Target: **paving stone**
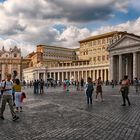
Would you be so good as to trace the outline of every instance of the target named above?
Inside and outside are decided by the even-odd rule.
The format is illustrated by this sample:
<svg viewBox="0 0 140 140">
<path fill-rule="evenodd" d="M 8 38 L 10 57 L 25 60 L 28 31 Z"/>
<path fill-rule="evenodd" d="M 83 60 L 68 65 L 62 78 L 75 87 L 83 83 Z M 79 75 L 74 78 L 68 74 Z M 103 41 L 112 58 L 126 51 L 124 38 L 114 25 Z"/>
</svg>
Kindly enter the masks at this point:
<svg viewBox="0 0 140 140">
<path fill-rule="evenodd" d="M 93 106 L 86 106 L 86 99 L 84 91 L 76 91 L 76 88 L 72 87 L 70 89 L 69 96 L 64 92 L 61 87 L 55 88 L 50 88 L 46 90 L 44 95 L 33 95 L 33 89 L 24 89 L 28 92 L 27 97 L 24 103 L 23 112 L 18 113 L 20 120 L 16 122 L 13 122 L 11 116 L 8 106 L 6 108 L 4 116 L 5 116 L 5 120 L 0 120 L 0 140 L 140 140 L 140 101 L 140 93 L 136 93 L 133 87 L 130 88 L 130 99 L 133 105 L 123 107 L 119 105 L 122 103 L 122 98 L 119 92 L 119 87 L 112 88 L 109 86 L 104 86 L 103 89 L 104 102 L 95 101 L 95 92 L 93 95 Z"/>
</svg>

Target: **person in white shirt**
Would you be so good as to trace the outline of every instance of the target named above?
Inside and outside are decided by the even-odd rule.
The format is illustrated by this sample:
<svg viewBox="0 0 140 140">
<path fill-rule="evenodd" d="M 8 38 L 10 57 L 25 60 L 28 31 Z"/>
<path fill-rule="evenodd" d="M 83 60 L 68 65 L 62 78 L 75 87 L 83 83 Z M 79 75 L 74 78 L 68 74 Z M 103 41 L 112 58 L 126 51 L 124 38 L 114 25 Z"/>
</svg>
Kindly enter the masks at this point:
<svg viewBox="0 0 140 140">
<path fill-rule="evenodd" d="M 4 120 L 4 116 L 3 116 L 6 104 L 7 102 L 8 104 L 13 118 L 13 122 L 14 121 L 20 118 L 18 116 L 17 117 L 13 107 L 13 99 L 12 95 L 13 83 L 11 80 L 11 74 L 7 74 L 7 80 L 3 81 L 2 86 L 2 92 L 3 90 L 2 94 L 1 109 L 0 113 L 0 117 L 3 121 Z"/>
</svg>

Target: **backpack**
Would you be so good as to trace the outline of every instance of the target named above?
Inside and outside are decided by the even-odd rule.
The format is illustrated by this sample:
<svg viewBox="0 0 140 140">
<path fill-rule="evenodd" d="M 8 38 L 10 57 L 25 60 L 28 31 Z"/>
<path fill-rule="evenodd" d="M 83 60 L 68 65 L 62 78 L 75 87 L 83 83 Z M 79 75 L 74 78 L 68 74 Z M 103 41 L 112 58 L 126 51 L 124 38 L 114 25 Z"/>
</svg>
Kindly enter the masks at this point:
<svg viewBox="0 0 140 140">
<path fill-rule="evenodd" d="M 92 83 L 88 83 L 87 87 L 87 91 L 85 92 L 93 92 L 94 88 Z"/>
<path fill-rule="evenodd" d="M 1 90 L 1 95 L 2 95 L 4 90 L 5 90 L 6 85 L 6 81 L 5 80 L 4 85 Z"/>
</svg>

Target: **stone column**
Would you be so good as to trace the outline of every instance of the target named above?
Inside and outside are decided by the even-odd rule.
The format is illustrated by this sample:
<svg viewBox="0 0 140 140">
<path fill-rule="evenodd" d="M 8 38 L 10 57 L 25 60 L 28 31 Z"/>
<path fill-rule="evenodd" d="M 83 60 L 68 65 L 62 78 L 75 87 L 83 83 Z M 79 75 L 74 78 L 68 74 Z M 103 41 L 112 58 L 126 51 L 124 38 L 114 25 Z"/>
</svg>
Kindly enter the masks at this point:
<svg viewBox="0 0 140 140">
<path fill-rule="evenodd" d="M 2 64 L 2 80 L 6 78 L 5 75 L 5 64 Z"/>
<path fill-rule="evenodd" d="M 12 74 L 12 64 L 9 64 L 9 71 L 11 72 L 8 72 Z M 18 69 L 18 72 L 20 72 L 20 69 Z M 18 65 L 18 67 L 19 67 L 19 66 Z M 20 79 L 20 76 L 19 77 Z"/>
<path fill-rule="evenodd" d="M 66 79 L 68 79 L 68 72 L 66 70 Z"/>
<path fill-rule="evenodd" d="M 81 71 L 82 75 L 82 78 L 84 78 L 83 73 L 83 71 Z"/>
<path fill-rule="evenodd" d="M 126 65 L 126 75 L 128 75 L 128 58 L 126 56 L 126 61 L 125 59 Z"/>
<path fill-rule="evenodd" d="M 100 73 L 101 71 L 101 78 L 103 82 L 103 70 L 101 68 Z"/>
<path fill-rule="evenodd" d="M 54 80 L 56 80 L 56 72 L 54 72 Z"/>
<path fill-rule="evenodd" d="M 106 69 L 104 69 L 104 81 L 106 81 L 107 80 Z"/>
<path fill-rule="evenodd" d="M 109 68 L 107 69 L 106 70 L 106 80 L 110 80 L 110 68 Z M 108 75 L 107 73 L 108 71 Z"/>
<path fill-rule="evenodd" d="M 62 83 L 64 80 L 64 72 L 62 72 Z"/>
<path fill-rule="evenodd" d="M 46 80 L 46 76 L 45 71 L 43 75 L 44 75 L 44 79 L 43 77 L 44 81 Z"/>
<path fill-rule="evenodd" d="M 122 72 L 122 55 L 123 54 L 119 55 L 119 81 L 118 82 L 123 78 L 122 75 L 123 77 Z"/>
<path fill-rule="evenodd" d="M 99 70 L 97 68 L 97 80 L 99 77 Z"/>
<path fill-rule="evenodd" d="M 79 71 L 77 71 L 77 76 L 78 82 L 80 80 L 79 75 Z"/>
<path fill-rule="evenodd" d="M 89 70 L 89 77 L 91 77 L 91 70 Z"/>
<path fill-rule="evenodd" d="M 137 52 L 134 52 L 133 55 L 133 80 L 136 76 L 137 78 Z"/>
<path fill-rule="evenodd" d="M 39 76 L 40 74 L 38 69 L 37 72 L 37 79 L 39 80 L 40 77 Z"/>
<path fill-rule="evenodd" d="M 72 75 L 71 77 L 72 73 L 70 70 L 70 79 L 68 80 L 72 80 L 71 79 Z"/>
<path fill-rule="evenodd" d="M 94 82 L 95 80 L 95 70 L 93 70 L 93 78 L 92 76 Z"/>
<path fill-rule="evenodd" d="M 114 69 L 113 60 L 113 56 L 111 56 L 110 59 L 110 80 L 113 80 L 114 78 Z"/>
<path fill-rule="evenodd" d="M 51 76 L 51 71 L 49 74 L 49 78 L 53 78 Z"/>
<path fill-rule="evenodd" d="M 22 78 L 21 75 L 22 75 L 21 72 L 21 65 L 18 65 L 18 71 L 17 76 L 20 80 Z"/>
<path fill-rule="evenodd" d="M 73 76 L 74 78 L 74 82 L 76 79 L 75 74 L 75 70 L 73 73 L 74 74 Z"/>
<path fill-rule="evenodd" d="M 58 72 L 58 80 L 60 80 L 60 72 Z"/>
<path fill-rule="evenodd" d="M 87 83 L 87 78 L 88 76 L 87 75 L 88 71 L 86 69 L 85 73 L 86 71 L 86 81 Z"/>
</svg>

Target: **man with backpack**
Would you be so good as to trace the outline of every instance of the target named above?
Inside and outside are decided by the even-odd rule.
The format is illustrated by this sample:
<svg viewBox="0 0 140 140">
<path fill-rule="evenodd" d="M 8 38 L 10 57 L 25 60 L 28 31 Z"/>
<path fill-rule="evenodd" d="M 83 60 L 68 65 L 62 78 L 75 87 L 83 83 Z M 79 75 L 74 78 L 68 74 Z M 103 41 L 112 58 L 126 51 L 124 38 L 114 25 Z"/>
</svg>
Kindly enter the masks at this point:
<svg viewBox="0 0 140 140">
<path fill-rule="evenodd" d="M 17 117 L 13 107 L 13 99 L 12 95 L 13 83 L 11 80 L 11 74 L 7 74 L 7 79 L 4 81 L 3 82 L 1 87 L 2 87 L 1 91 L 2 93 L 1 108 L 0 113 L 0 117 L 3 121 L 4 120 L 4 116 L 3 116 L 6 104 L 7 102 L 8 104 L 12 115 L 13 121 L 15 121 L 20 118 L 18 116 Z"/>
</svg>

